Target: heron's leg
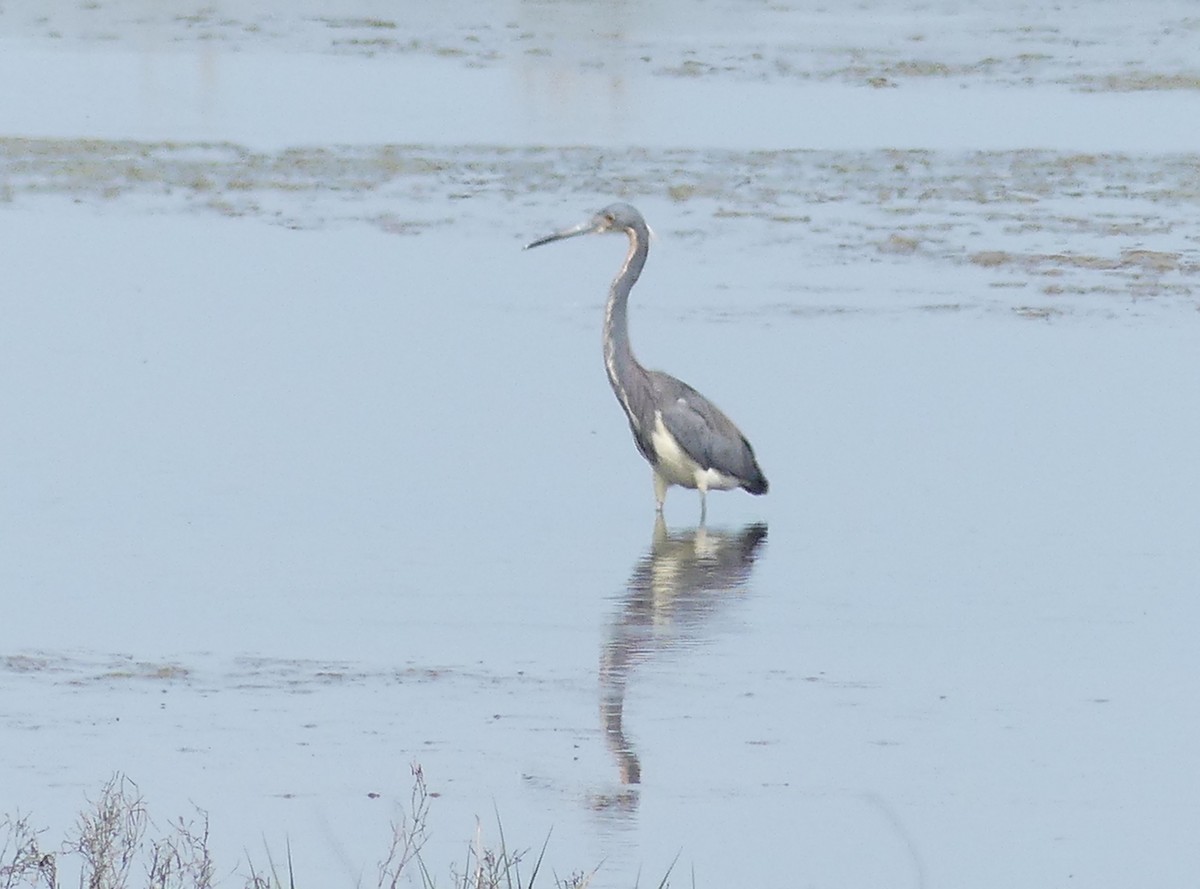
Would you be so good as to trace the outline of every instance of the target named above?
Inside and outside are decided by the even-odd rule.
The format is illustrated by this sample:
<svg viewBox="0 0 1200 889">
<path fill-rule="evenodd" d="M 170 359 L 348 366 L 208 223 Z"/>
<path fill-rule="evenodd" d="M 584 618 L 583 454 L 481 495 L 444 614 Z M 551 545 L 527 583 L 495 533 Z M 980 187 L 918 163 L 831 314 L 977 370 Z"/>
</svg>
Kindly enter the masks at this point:
<svg viewBox="0 0 1200 889">
<path fill-rule="evenodd" d="M 652 546 L 659 549 L 669 541 L 668 535 L 663 514 L 660 510 L 656 514 L 653 533 L 652 534 Z"/>
<path fill-rule="evenodd" d="M 653 472 L 653 479 L 658 513 L 662 513 L 668 486 L 668 482 L 656 471 Z"/>
<path fill-rule="evenodd" d="M 706 518 L 706 489 L 702 487 L 699 489 L 701 502 L 700 525 L 701 529 L 705 526 Z"/>
</svg>

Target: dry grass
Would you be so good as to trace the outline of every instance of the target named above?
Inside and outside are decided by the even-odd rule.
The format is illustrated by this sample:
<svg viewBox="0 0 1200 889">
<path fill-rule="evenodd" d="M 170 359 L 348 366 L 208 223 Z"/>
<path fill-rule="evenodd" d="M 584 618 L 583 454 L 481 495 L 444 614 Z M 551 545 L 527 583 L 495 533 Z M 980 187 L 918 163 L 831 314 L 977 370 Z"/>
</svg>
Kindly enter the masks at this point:
<svg viewBox="0 0 1200 889">
<path fill-rule="evenodd" d="M 144 803 L 134 783 L 122 775 L 117 775 L 105 785 L 98 800 L 80 814 L 74 835 L 69 837 L 62 848 L 65 853 L 80 855 L 84 860 L 87 889 L 120 889 L 128 884 L 129 872 L 141 847 L 148 820 Z"/>
<path fill-rule="evenodd" d="M 18 816 L 6 816 L 0 827 L 6 836 L 0 850 L 0 889 L 12 889 L 19 886 L 38 887 L 42 885 L 55 889 L 58 885 L 55 853 L 42 851 L 39 840 L 44 832 L 31 827 L 27 816 Z"/>
<path fill-rule="evenodd" d="M 35 828 L 27 815 L 9 815 L 0 822 L 0 889 L 62 889 L 58 871 L 63 858 L 80 867 L 80 889 L 213 889 L 216 885 L 215 866 L 208 847 L 209 825 L 207 813 L 197 808 L 195 820 L 176 819 L 158 836 L 136 783 L 119 773 L 104 785 L 98 797 L 87 805 L 67 839 L 55 847 L 45 844 L 45 830 Z M 430 799 L 421 767 L 414 764 L 410 807 L 399 823 L 392 823 L 392 840 L 378 866 L 377 889 L 398 889 L 405 884 L 433 889 L 437 884 L 421 855 L 425 842 Z M 485 845 L 479 821 L 462 867 L 450 867 L 451 889 L 535 889 L 549 841 L 548 834 L 525 879 L 521 870 L 529 850 L 510 849 L 497 813 L 499 848 Z M 267 869 L 260 871 L 249 861 L 246 875 L 235 878 L 247 889 L 295 889 L 299 884 L 289 844 L 284 867 L 266 850 Z M 552 876 L 552 889 L 587 889 L 599 868 L 586 872 L 580 871 L 563 878 Z M 665 889 L 674 862 L 657 887 Z"/>
</svg>

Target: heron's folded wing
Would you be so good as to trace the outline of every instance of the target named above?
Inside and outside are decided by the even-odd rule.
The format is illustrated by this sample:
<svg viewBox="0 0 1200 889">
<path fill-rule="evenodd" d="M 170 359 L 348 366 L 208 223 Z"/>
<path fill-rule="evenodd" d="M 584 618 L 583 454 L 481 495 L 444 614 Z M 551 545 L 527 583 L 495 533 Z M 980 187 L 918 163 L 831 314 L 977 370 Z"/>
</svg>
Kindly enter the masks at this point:
<svg viewBox="0 0 1200 889">
<path fill-rule="evenodd" d="M 749 479 L 758 476 L 752 452 L 737 427 L 710 402 L 693 390 L 678 397 L 661 411 L 663 425 L 687 454 L 705 469 L 714 469 L 739 479 Z"/>
</svg>

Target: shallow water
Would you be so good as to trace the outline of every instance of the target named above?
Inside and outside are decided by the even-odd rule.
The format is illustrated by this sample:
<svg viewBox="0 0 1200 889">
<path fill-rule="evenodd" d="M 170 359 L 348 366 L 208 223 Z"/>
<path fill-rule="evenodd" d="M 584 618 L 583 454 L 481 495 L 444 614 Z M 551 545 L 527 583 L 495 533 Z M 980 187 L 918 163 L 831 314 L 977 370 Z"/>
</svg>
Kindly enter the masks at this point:
<svg viewBox="0 0 1200 889">
<path fill-rule="evenodd" d="M 158 820 L 208 810 L 214 851 L 229 883 L 290 841 L 298 871 L 310 885 L 370 884 L 419 762 L 434 793 L 427 864 L 447 876 L 482 819 L 485 838 L 536 847 L 553 827 L 548 859 L 559 876 L 603 862 L 596 885 L 657 882 L 679 852 L 674 880 L 702 885 L 955 886 L 1184 884 L 1197 872 L 1196 625 L 1200 267 L 1193 213 L 1199 189 L 1188 61 L 1200 35 L 1182 4 L 1155 3 L 1132 23 L 1115 3 L 1090 16 L 987 5 L 915 13 L 902 3 L 874 3 L 869 19 L 783 4 L 749 16 L 709 3 L 681 34 L 671 5 L 468 4 L 418 22 L 362 5 L 335 15 L 263 3 L 230 10 L 112 2 L 44 17 L 18 3 L 0 13 L 0 241 L 6 245 L 0 491 L 1 809 L 27 812 L 59 838 L 113 770 L 136 779 Z M 713 494 L 703 531 L 694 494 L 674 489 L 656 527 L 650 481 L 604 380 L 597 339 L 606 283 L 624 255 L 618 239 L 585 239 L 526 254 L 523 242 L 577 220 L 617 195 L 641 206 L 659 236 L 631 312 L 638 356 L 687 379 L 729 411 L 753 441 L 773 487 L 767 498 Z M 841 116 L 765 115 L 808 100 Z M 434 77 L 461 105 L 410 86 Z"/>
</svg>

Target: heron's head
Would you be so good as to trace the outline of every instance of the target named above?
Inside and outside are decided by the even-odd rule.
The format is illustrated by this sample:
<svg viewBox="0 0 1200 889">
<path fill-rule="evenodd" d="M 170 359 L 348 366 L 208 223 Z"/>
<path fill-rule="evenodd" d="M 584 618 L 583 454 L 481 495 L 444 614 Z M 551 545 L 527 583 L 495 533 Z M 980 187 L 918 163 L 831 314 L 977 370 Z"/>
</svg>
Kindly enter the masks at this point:
<svg viewBox="0 0 1200 889">
<path fill-rule="evenodd" d="M 613 232 L 625 232 L 633 236 L 645 236 L 650 232 L 640 212 L 631 205 L 624 203 L 614 203 L 599 211 L 589 219 L 577 225 L 535 240 L 526 245 L 525 250 L 555 241 L 586 234 Z"/>
</svg>

